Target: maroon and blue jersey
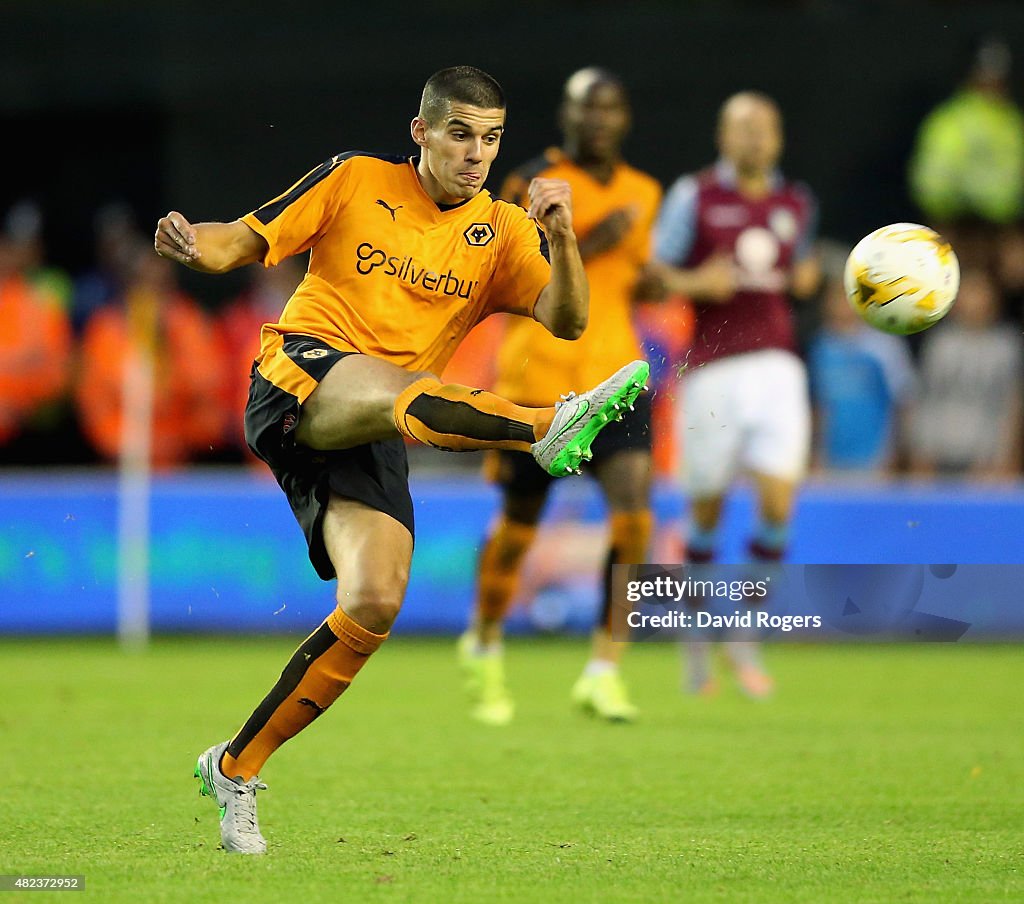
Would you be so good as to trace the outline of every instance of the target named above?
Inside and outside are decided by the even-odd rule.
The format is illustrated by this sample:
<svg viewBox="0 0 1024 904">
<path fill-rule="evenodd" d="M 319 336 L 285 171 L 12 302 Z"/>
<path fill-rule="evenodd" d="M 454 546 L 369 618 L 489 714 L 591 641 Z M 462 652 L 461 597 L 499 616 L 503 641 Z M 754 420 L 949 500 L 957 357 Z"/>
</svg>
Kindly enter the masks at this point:
<svg viewBox="0 0 1024 904">
<path fill-rule="evenodd" d="M 770 193 L 754 200 L 738 193 L 733 166 L 722 161 L 698 173 L 679 178 L 667 193 L 655 229 L 655 256 L 666 264 L 687 269 L 694 268 L 716 254 L 730 254 L 739 274 L 739 290 L 725 303 L 695 304 L 696 317 L 693 343 L 686 360 L 687 367 L 698 366 L 719 358 L 773 347 L 796 352 L 795 328 L 788 287 L 793 266 L 811 254 L 816 228 L 816 202 L 806 186 L 785 180 L 779 173 L 774 176 Z"/>
</svg>

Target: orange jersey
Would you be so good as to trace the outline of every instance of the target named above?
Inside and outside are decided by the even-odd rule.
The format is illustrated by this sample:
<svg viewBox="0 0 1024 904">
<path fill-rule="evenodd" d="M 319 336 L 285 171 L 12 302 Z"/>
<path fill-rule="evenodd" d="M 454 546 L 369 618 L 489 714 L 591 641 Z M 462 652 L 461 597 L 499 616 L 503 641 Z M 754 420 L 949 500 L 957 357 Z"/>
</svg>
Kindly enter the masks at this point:
<svg viewBox="0 0 1024 904">
<path fill-rule="evenodd" d="M 649 259 L 652 227 L 662 195 L 658 181 L 624 163 L 618 163 L 608 184 L 601 184 L 556 149 L 549 149 L 541 159 L 514 172 L 504 185 L 501 196 L 523 204 L 531 177 L 560 178 L 570 183 L 572 191 L 574 228 L 581 237 L 614 211 L 630 207 L 636 215 L 624 239 L 614 248 L 591 258 L 585 264 L 590 290 L 589 323 L 582 337 L 574 341 L 558 340 L 536 322 L 509 318 L 498 362 L 498 377 L 494 391 L 519 403 L 529 405 L 547 404 L 553 393 L 584 390 L 600 382 L 622 365 L 642 356 L 632 320 L 632 293 L 639 267 Z"/>
<path fill-rule="evenodd" d="M 69 318 L 59 298 L 35 287 L 21 274 L 13 273 L 5 278 L 0 277 L 0 321 L 3 325 L 0 335 L 0 443 L 4 443 L 17 434 L 37 410 L 61 397 L 69 376 L 72 352 L 72 338 Z"/>
<path fill-rule="evenodd" d="M 242 219 L 269 242 L 264 264 L 270 266 L 286 257 L 311 249 L 309 269 L 277 322 L 262 327 L 262 356 L 280 344 L 280 334 L 297 333 L 314 336 L 343 351 L 355 351 L 384 359 L 410 370 L 441 371 L 468 330 L 494 311 L 531 316 L 538 296 L 551 277 L 544 236 L 519 206 L 494 199 L 485 191 L 460 205 L 440 208 L 423 190 L 412 159 L 353 153 L 337 155 L 316 168 L 282 195 Z"/>
<path fill-rule="evenodd" d="M 175 292 L 158 301 L 143 291 L 133 295 L 130 289 L 125 306 L 102 307 L 89 319 L 82 338 L 80 367 L 75 383 L 76 404 L 83 431 L 95 449 L 106 459 L 115 460 L 120 453 L 123 437 L 125 361 L 147 339 L 129 316 L 128 307 L 159 314 L 153 337 L 153 387 L 150 449 L 153 466 L 163 468 L 182 465 L 220 444 L 226 416 L 222 402 L 222 357 L 211 325 L 203 310 L 189 297 Z"/>
</svg>

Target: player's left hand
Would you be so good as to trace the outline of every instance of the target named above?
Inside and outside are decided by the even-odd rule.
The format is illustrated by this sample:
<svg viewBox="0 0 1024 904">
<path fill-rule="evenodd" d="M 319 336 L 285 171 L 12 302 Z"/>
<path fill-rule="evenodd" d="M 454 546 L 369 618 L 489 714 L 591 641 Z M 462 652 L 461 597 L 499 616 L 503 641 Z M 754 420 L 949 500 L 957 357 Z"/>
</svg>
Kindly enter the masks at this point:
<svg viewBox="0 0 1024 904">
<path fill-rule="evenodd" d="M 534 178 L 529 185 L 528 192 L 529 201 L 528 216 L 540 222 L 549 236 L 571 234 L 573 230 L 571 188 L 567 181 L 558 179 Z"/>
<path fill-rule="evenodd" d="M 639 215 L 639 209 L 635 204 L 614 210 L 590 228 L 580 240 L 580 251 L 585 261 L 607 251 L 613 250 L 623 242 Z"/>
<path fill-rule="evenodd" d="M 667 283 L 668 279 L 667 273 L 669 268 L 659 261 L 653 260 L 643 265 L 638 272 L 636 281 L 633 288 L 633 300 L 643 302 L 663 301 L 668 295 Z"/>
</svg>

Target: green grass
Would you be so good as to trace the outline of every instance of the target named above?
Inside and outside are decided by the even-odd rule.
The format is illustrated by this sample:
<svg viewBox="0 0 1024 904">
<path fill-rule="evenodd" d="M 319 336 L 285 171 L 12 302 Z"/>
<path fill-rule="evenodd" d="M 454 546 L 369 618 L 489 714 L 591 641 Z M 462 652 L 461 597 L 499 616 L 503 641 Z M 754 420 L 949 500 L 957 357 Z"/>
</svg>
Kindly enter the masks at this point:
<svg viewBox="0 0 1024 904">
<path fill-rule="evenodd" d="M 502 730 L 479 727 L 467 718 L 451 641 L 395 639 L 385 646 L 331 713 L 281 750 L 264 770 L 259 814 L 272 851 L 264 858 L 232 857 L 218 850 L 216 806 L 198 795 L 192 771 L 198 752 L 234 731 L 275 678 L 295 643 L 278 640 L 182 639 L 158 641 L 147 654 L 124 655 L 100 641 L 0 642 L 0 873 L 84 873 L 87 898 L 111 902 L 316 901 L 512 902 L 663 901 L 992 901 L 1024 899 L 1024 706 L 1024 655 L 1014 646 L 772 646 L 766 651 L 780 691 L 771 703 L 752 704 L 727 686 L 715 701 L 681 696 L 677 649 L 655 643 L 631 650 L 625 668 L 644 717 L 636 726 L 603 725 L 569 710 L 567 694 L 587 652 L 582 640 L 511 641 L 508 649 L 510 681 L 520 707 L 515 724 Z"/>
</svg>

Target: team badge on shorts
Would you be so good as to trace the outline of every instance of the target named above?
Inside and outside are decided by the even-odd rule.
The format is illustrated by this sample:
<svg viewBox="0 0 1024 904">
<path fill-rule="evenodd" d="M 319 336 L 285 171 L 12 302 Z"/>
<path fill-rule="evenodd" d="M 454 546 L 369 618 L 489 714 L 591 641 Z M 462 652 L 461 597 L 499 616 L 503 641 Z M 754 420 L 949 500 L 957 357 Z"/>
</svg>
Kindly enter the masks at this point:
<svg viewBox="0 0 1024 904">
<path fill-rule="evenodd" d="M 325 357 L 330 353 L 328 349 L 322 348 L 315 348 L 304 351 L 300 354 L 303 359 L 308 359 L 313 360 Z"/>
</svg>

